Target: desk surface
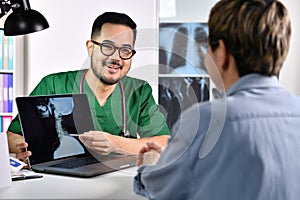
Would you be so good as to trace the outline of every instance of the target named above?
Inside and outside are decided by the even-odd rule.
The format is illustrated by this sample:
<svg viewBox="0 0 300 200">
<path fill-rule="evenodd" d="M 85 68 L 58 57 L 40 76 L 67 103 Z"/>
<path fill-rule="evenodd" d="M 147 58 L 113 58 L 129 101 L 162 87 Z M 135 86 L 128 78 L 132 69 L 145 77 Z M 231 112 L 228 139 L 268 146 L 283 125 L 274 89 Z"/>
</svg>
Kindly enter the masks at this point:
<svg viewBox="0 0 300 200">
<path fill-rule="evenodd" d="M 137 167 L 126 169 L 90 178 L 82 178 L 45 174 L 43 174 L 43 178 L 32 179 L 17 181 L 13 181 L 13 186 L 0 189 L 0 199 L 71 199 L 104 199 L 108 200 L 112 199 L 133 200 L 146 199 L 141 196 L 135 194 L 133 190 L 133 178 L 136 174 Z"/>
</svg>

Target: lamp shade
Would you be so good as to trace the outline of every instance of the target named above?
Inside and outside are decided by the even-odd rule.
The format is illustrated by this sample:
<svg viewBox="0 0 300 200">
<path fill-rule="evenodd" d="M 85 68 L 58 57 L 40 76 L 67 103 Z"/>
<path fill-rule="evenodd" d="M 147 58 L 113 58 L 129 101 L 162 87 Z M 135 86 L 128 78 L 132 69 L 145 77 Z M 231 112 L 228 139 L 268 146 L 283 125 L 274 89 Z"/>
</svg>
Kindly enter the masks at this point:
<svg viewBox="0 0 300 200">
<path fill-rule="evenodd" d="M 35 10 L 29 9 L 27 10 L 18 10 L 13 12 L 9 15 L 5 21 L 4 28 L 4 35 L 9 36 L 21 35 L 35 32 L 43 30 L 49 27 L 49 25 L 47 21 L 43 15 L 37 11 Z"/>
</svg>

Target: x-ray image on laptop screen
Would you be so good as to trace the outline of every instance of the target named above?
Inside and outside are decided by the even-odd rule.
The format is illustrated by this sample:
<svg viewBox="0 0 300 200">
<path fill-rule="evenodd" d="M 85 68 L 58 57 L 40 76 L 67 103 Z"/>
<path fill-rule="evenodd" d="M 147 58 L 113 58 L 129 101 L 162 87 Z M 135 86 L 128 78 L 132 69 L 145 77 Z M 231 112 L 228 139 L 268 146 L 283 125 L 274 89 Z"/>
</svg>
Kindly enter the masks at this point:
<svg viewBox="0 0 300 200">
<path fill-rule="evenodd" d="M 38 96 L 20 97 L 16 99 L 25 140 L 29 145 L 28 149 L 33 153 L 30 159 L 31 164 L 35 164 L 69 156 L 86 153 L 83 144 L 79 141 L 78 137 L 70 136 L 70 134 L 80 134 L 86 131 L 89 131 L 94 129 L 93 123 L 86 95 L 81 94 L 73 95 Z"/>
</svg>

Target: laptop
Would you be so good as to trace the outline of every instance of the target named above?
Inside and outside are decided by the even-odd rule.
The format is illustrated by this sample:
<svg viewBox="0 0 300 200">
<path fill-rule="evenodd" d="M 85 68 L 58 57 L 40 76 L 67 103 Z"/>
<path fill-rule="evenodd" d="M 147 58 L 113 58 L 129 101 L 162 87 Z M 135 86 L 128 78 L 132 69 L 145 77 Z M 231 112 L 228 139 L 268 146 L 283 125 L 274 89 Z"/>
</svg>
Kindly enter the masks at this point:
<svg viewBox="0 0 300 200">
<path fill-rule="evenodd" d="M 16 102 L 19 114 L 23 136 L 28 145 L 28 150 L 32 152 L 32 156 L 29 157 L 29 167 L 33 170 L 39 172 L 82 177 L 91 177 L 107 173 L 134 166 L 136 162 L 136 156 L 132 156 L 112 153 L 107 156 L 102 156 L 87 149 L 78 138 L 78 135 L 91 130 L 94 130 L 94 126 L 88 100 L 86 94 L 65 94 L 63 95 L 54 95 L 32 96 L 17 97 Z"/>
</svg>

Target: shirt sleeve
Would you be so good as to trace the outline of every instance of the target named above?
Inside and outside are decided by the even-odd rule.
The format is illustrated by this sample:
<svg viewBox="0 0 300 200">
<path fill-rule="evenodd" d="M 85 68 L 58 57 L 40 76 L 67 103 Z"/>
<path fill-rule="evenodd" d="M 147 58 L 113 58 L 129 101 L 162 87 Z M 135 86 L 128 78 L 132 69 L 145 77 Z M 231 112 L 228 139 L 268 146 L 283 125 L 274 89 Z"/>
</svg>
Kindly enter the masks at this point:
<svg viewBox="0 0 300 200">
<path fill-rule="evenodd" d="M 134 178 L 134 192 L 139 195 L 146 197 L 149 199 L 151 199 L 150 197 L 152 196 L 145 188 L 145 187 L 142 182 L 141 179 L 141 173 L 138 173 Z M 154 196 L 152 199 L 155 199 Z"/>
<path fill-rule="evenodd" d="M 187 190 L 182 188 L 192 188 L 193 180 L 192 174 L 187 172 L 187 170 L 191 170 L 190 164 L 192 164 L 188 161 L 189 155 L 188 151 L 183 152 L 181 151 L 184 147 L 185 144 L 181 141 L 177 140 L 173 145 L 172 143 L 172 148 L 164 152 L 156 165 L 147 165 L 143 166 L 138 169 L 138 173 L 134 179 L 134 192 L 140 195 L 145 196 L 149 199 L 169 199 L 172 194 L 175 196 L 173 199 L 193 199 L 191 198 L 186 198 L 191 194 L 187 194 L 192 190 Z"/>
</svg>

